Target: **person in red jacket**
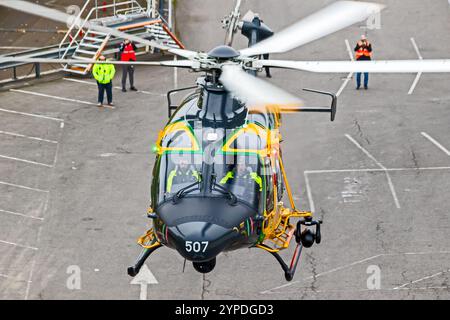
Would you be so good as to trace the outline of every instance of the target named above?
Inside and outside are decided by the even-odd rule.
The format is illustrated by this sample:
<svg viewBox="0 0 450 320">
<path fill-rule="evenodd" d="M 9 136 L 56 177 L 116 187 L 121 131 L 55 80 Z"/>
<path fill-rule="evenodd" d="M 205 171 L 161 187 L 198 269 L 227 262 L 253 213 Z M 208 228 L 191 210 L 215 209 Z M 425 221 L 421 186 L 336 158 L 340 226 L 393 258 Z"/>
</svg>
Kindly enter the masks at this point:
<svg viewBox="0 0 450 320">
<path fill-rule="evenodd" d="M 354 50 L 356 54 L 355 55 L 357 61 L 366 60 L 371 60 L 372 50 L 372 45 L 367 39 L 365 35 L 362 35 L 360 41 L 358 41 Z M 368 85 L 369 75 L 366 71 L 364 74 L 364 89 L 368 90 Z M 361 73 L 357 73 L 357 79 L 356 77 L 357 85 L 356 89 L 358 90 L 360 89 L 361 81 Z"/>
<path fill-rule="evenodd" d="M 129 61 L 136 61 L 136 45 L 126 38 L 120 45 L 119 49 L 120 55 L 120 60 L 128 62 Z M 130 90 L 137 91 L 134 85 L 134 65 L 123 65 L 122 70 L 122 91 L 126 93 L 126 83 L 127 77 L 129 74 Z"/>
</svg>

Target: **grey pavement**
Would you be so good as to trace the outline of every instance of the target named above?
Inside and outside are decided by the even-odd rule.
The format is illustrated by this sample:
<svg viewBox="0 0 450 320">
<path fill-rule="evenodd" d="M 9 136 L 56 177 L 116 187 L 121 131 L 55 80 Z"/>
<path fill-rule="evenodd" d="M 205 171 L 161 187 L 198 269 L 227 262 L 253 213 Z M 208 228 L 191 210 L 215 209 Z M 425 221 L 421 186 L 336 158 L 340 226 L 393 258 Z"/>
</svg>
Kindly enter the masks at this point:
<svg viewBox="0 0 450 320">
<path fill-rule="evenodd" d="M 204 276 L 197 273 L 189 263 L 183 273 L 183 258 L 168 248 L 159 249 L 146 263 L 159 283 L 148 286 L 148 299 L 449 299 L 450 251 L 450 157 L 444 150 L 450 150 L 450 97 L 447 74 L 423 75 L 412 94 L 407 94 L 416 75 L 391 75 L 371 74 L 369 90 L 356 91 L 353 78 L 340 94 L 336 121 L 331 123 L 327 114 L 297 114 L 283 116 L 283 153 L 285 165 L 298 207 L 305 210 L 314 208 L 316 217 L 324 219 L 322 243 L 304 251 L 296 277 L 288 284 L 276 260 L 260 249 L 247 249 L 219 255 L 215 271 Z M 154 156 L 152 146 L 167 120 L 167 105 L 164 94 L 174 86 L 174 70 L 159 68 L 136 68 L 136 85 L 143 93 L 114 91 L 115 109 L 101 109 L 89 103 L 95 103 L 96 87 L 90 78 L 80 81 L 60 80 L 35 84 L 0 93 L 0 172 L 0 299 L 140 299 L 140 285 L 131 285 L 126 270 L 140 252 L 135 240 L 150 226 L 146 216 Z M 410 39 L 414 38 L 424 58 L 450 58 L 450 8 L 447 1 L 384 0 L 388 7 L 381 15 L 381 30 L 368 30 L 368 37 L 373 43 L 375 59 L 417 58 Z M 207 51 L 225 40 L 219 20 L 232 9 L 233 1 L 187 0 L 177 2 L 177 31 L 189 49 Z M 315 74 L 274 69 L 271 82 L 301 96 L 311 106 L 327 104 L 329 99 L 300 91 L 305 87 L 338 92 L 347 75 Z M 333 1 L 249 1 L 244 1 L 244 12 L 252 8 L 275 32 Z M 357 25 L 275 58 L 306 60 L 349 59 L 345 39 L 352 47 L 364 29 Z M 70 269 L 76 265 L 81 272 L 81 289 L 70 289 Z M 178 86 L 192 85 L 197 75 L 178 69 Z M 373 270 L 380 270 L 380 290 L 368 288 Z M 246 40 L 238 34 L 235 48 L 245 47 Z M 282 255 L 289 260 L 291 248 Z"/>
</svg>

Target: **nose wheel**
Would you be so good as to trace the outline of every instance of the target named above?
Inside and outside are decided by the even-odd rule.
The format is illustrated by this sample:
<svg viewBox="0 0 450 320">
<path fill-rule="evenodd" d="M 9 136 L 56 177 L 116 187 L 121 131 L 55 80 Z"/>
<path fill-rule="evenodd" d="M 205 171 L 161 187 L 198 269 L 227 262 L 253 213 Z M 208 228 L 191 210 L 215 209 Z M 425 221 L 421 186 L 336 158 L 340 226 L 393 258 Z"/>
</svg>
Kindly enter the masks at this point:
<svg viewBox="0 0 450 320">
<path fill-rule="evenodd" d="M 214 258 L 210 260 L 205 262 L 193 262 L 193 265 L 194 269 L 200 273 L 204 273 L 203 274 L 211 272 L 214 268 L 216 264 L 216 258 Z"/>
</svg>

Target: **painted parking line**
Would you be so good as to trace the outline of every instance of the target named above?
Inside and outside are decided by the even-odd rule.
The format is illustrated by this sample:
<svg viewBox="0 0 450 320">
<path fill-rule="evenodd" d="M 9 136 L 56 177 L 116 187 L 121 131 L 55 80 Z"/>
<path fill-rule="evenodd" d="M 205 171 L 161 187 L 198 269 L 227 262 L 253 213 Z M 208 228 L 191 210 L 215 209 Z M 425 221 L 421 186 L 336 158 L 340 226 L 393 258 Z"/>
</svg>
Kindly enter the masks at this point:
<svg viewBox="0 0 450 320">
<path fill-rule="evenodd" d="M 24 159 L 13 157 L 2 155 L 0 155 L 0 158 L 17 161 L 26 163 L 36 165 L 43 166 L 51 168 L 55 165 L 52 164 L 47 164 L 34 161 Z"/>
<path fill-rule="evenodd" d="M 27 280 L 21 279 L 17 279 L 17 278 L 6 275 L 0 273 L 0 278 L 4 278 L 10 280 L 18 282 L 28 282 Z"/>
<path fill-rule="evenodd" d="M 38 96 L 62 101 L 78 103 L 78 104 L 82 104 L 94 106 L 97 106 L 97 103 L 86 101 L 74 99 L 63 97 L 51 95 L 35 92 L 23 90 L 15 89 L 9 89 L 10 91 L 18 93 L 22 93 L 25 94 Z M 102 107 L 113 109 L 116 109 L 112 106 L 108 106 L 106 105 Z"/>
<path fill-rule="evenodd" d="M 22 112 L 1 108 L 0 107 L 0 112 L 4 112 L 9 113 L 16 114 L 33 117 L 39 118 L 56 121 L 62 122 L 65 120 L 58 118 L 50 117 L 42 115 L 30 113 Z"/>
<path fill-rule="evenodd" d="M 450 156 L 450 151 L 448 150 L 437 141 L 425 132 L 421 132 L 422 135 L 430 141 L 441 150 L 448 156 Z"/>
<path fill-rule="evenodd" d="M 80 83 L 95 86 L 97 86 L 96 82 L 83 80 L 68 78 L 63 78 L 63 80 Z M 158 96 L 167 96 L 164 94 L 156 93 L 143 90 L 139 90 L 136 92 L 149 95 Z M 119 86 L 115 86 L 114 89 L 122 90 L 120 89 L 123 89 Z"/>
<path fill-rule="evenodd" d="M 424 171 L 431 170 L 429 171 L 440 170 L 450 170 L 450 166 L 444 166 L 440 167 L 422 167 L 400 168 L 392 168 L 380 169 L 376 168 L 360 169 L 337 169 L 315 170 L 307 170 L 304 172 L 308 174 L 312 174 L 316 173 L 318 174 L 325 173 L 343 173 L 366 172 L 377 172 L 394 171 L 392 172 L 399 171 Z"/>
<path fill-rule="evenodd" d="M 0 181 L 0 185 L 3 185 L 17 188 L 24 189 L 32 191 L 40 192 L 44 193 L 48 193 L 50 191 L 41 189 L 25 186 L 17 184 L 10 183 L 8 182 Z"/>
<path fill-rule="evenodd" d="M 448 269 L 443 271 L 427 276 L 423 277 L 419 279 L 412 281 L 409 282 L 401 285 L 397 287 L 393 288 L 393 290 L 396 290 L 404 288 L 409 285 L 413 284 L 426 280 L 436 277 L 445 273 L 446 273 L 450 272 L 450 269 Z"/>
<path fill-rule="evenodd" d="M 349 73 L 341 86 L 336 94 L 336 95 L 338 98 L 351 80 L 353 76 L 353 72 Z M 355 60 L 354 59 L 353 56 L 348 39 L 345 39 L 345 42 L 347 50 L 348 53 L 351 61 Z"/>
<path fill-rule="evenodd" d="M 11 215 L 19 216 L 21 217 L 28 218 L 36 220 L 43 221 L 44 219 L 44 218 L 32 216 L 23 213 L 15 212 L 7 210 L 0 209 L 0 213 Z"/>
<path fill-rule="evenodd" d="M 315 213 L 315 207 L 312 194 L 312 190 L 310 184 L 310 183 L 307 170 L 304 172 L 304 176 L 308 200 L 310 207 L 310 211 L 313 213 Z"/>
<path fill-rule="evenodd" d="M 388 171 L 386 167 L 381 164 L 377 159 L 364 148 L 352 137 L 348 134 L 345 134 L 346 137 L 359 149 L 364 153 L 373 161 L 385 172 L 389 187 L 391 191 L 397 209 L 401 208 L 392 180 Z"/>
<path fill-rule="evenodd" d="M 25 138 L 27 139 L 50 143 L 57 144 L 58 142 L 56 141 L 40 138 L 39 137 L 29 136 L 21 134 L 11 132 L 3 131 L 0 130 L 0 134 L 2 134 L 16 137 Z"/>
<path fill-rule="evenodd" d="M 287 290 L 277 291 L 277 290 L 286 288 L 302 282 L 306 280 L 312 280 L 322 276 L 338 272 L 339 271 L 344 270 L 357 265 L 379 258 L 384 257 L 388 257 L 410 255 L 446 255 L 450 254 L 450 251 L 438 251 L 434 252 L 417 252 L 395 253 L 385 253 L 379 254 L 363 259 L 355 261 L 349 264 L 347 264 L 334 268 L 328 270 L 305 278 L 287 283 L 273 288 L 262 291 L 261 294 L 286 294 Z M 394 290 L 395 288 L 390 289 Z"/>
<path fill-rule="evenodd" d="M 411 95 L 413 92 L 422 74 L 422 72 L 419 72 L 416 76 L 408 92 L 408 95 Z M 414 38 L 411 37 L 410 40 L 415 50 L 419 60 L 423 60 L 423 58 L 416 43 Z"/>
<path fill-rule="evenodd" d="M 16 243 L 3 240 L 0 240 L 0 244 L 1 243 L 17 247 L 21 248 L 34 250 L 36 251 L 39 249 L 36 247 L 34 247 L 26 245 Z"/>
</svg>

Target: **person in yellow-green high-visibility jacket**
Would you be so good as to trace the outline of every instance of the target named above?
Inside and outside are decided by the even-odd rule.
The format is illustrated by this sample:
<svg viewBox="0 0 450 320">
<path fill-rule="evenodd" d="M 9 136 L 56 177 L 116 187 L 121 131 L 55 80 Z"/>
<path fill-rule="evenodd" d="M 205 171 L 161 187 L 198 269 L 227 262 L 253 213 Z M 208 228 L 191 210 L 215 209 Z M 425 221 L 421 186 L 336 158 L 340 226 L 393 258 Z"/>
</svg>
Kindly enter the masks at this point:
<svg viewBox="0 0 450 320">
<path fill-rule="evenodd" d="M 181 185 L 186 186 L 183 184 L 190 183 L 188 184 L 198 181 L 199 183 L 201 179 L 200 174 L 195 168 L 191 167 L 188 162 L 184 160 L 180 160 L 179 164 L 170 172 L 167 180 L 166 191 L 170 193 L 172 192 L 173 185 Z"/>
<path fill-rule="evenodd" d="M 262 191 L 262 178 L 255 172 L 248 171 L 245 164 L 238 163 L 233 170 L 228 171 L 224 177 L 220 180 L 220 184 L 224 185 L 225 184 L 231 179 L 235 179 L 240 183 L 249 183 L 254 181 L 257 185 L 259 187 L 259 191 Z"/>
<path fill-rule="evenodd" d="M 112 81 L 114 77 L 115 73 L 115 68 L 113 64 L 106 63 L 104 64 L 97 63 L 93 65 L 92 73 L 97 82 L 98 88 L 98 106 L 103 106 L 104 94 L 106 90 L 108 105 L 113 107 L 112 86 Z M 106 58 L 104 56 L 100 56 L 99 61 L 106 61 Z"/>
</svg>

